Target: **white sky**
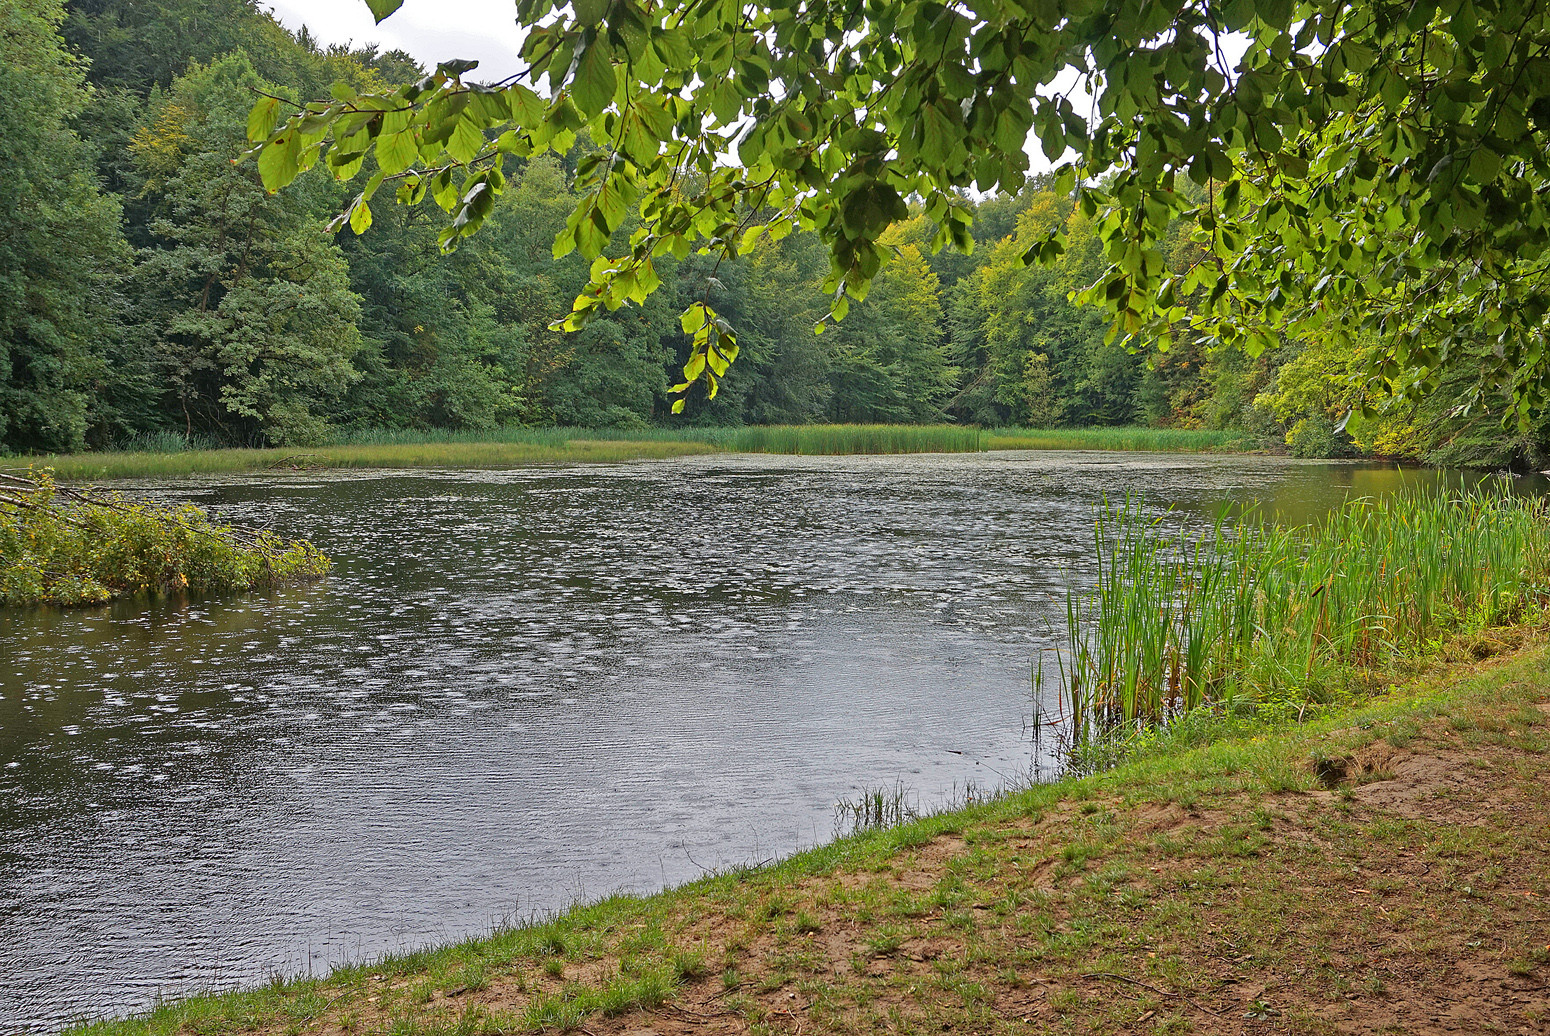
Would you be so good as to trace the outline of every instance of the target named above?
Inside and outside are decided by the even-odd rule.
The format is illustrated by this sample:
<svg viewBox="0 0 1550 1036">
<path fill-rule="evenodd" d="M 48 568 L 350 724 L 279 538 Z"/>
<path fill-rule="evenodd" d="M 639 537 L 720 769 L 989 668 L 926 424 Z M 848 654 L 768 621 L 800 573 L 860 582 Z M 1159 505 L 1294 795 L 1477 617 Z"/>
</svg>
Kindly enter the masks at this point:
<svg viewBox="0 0 1550 1036">
<path fill-rule="evenodd" d="M 406 0 L 401 8 L 380 25 L 376 25 L 364 0 L 264 0 L 277 19 L 293 32 L 305 25 L 321 43 L 381 44 L 383 50 L 403 49 L 431 69 L 439 60 L 472 59 L 480 61 L 477 79 L 496 80 L 511 75 L 522 67 L 518 54 L 521 38 L 515 28 L 515 0 Z"/>
</svg>

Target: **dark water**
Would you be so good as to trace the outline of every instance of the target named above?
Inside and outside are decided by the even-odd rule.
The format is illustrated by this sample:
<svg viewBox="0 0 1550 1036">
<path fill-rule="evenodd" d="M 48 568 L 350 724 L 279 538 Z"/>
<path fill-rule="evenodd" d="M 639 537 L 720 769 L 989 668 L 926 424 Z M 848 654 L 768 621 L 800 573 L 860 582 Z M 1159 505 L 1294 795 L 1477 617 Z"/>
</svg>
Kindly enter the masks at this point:
<svg viewBox="0 0 1550 1036">
<path fill-rule="evenodd" d="M 1055 638 L 1067 580 L 1086 576 L 1092 503 L 1133 490 L 1204 516 L 1224 500 L 1255 500 L 1302 519 L 1346 497 L 1434 477 L 1383 469 L 1256 459 L 1017 453 L 958 456 L 809 459 L 718 457 L 642 465 L 513 471 L 233 477 L 139 487 L 195 500 L 227 518 L 312 537 L 338 564 L 324 584 L 285 592 L 85 611 L 0 610 L 0 1031 L 49 1031 L 74 1018 L 141 1010 L 160 996 L 262 980 L 488 930 L 495 923 L 619 889 L 648 890 L 723 866 L 766 859 L 831 837 L 836 799 L 900 781 L 929 806 L 971 781 L 985 788 L 1023 778 L 1040 763 L 1031 742 L 1030 659 Z"/>
</svg>

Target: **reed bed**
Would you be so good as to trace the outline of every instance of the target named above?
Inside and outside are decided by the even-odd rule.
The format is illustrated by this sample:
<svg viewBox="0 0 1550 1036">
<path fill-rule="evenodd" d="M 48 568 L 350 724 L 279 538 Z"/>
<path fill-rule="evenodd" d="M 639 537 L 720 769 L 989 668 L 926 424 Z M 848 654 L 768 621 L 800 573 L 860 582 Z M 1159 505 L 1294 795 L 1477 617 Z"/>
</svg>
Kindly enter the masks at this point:
<svg viewBox="0 0 1550 1036">
<path fill-rule="evenodd" d="M 1257 440 L 1243 432 L 1188 429 L 1163 429 L 1143 427 L 1096 427 L 1047 429 L 999 428 L 987 433 L 986 449 L 995 450 L 1023 449 L 1034 450 L 1089 450 L 1093 451 L 1194 453 L 1203 452 L 1249 452 L 1262 446 Z"/>
<path fill-rule="evenodd" d="M 1514 621 L 1550 600 L 1550 514 L 1542 500 L 1476 490 L 1456 493 L 1414 491 L 1350 502 L 1314 526 L 1290 527 L 1250 516 L 1233 520 L 1224 513 L 1203 536 L 1182 529 L 1177 513 L 1153 514 L 1135 500 L 1100 507 L 1095 524 L 1097 585 L 1067 592 L 1067 648 L 1058 655 L 1063 700 L 1078 743 L 1095 735 L 1157 727 L 1203 706 L 1245 704 L 1301 708 L 1324 703 L 1392 673 L 1400 663 L 1424 657 L 1449 636 Z"/>
<path fill-rule="evenodd" d="M 115 478 L 172 478 L 197 474 L 326 468 L 505 468 L 554 463 L 614 463 L 645 459 L 661 459 L 715 451 L 713 446 L 695 441 L 605 441 L 576 439 L 555 444 L 498 441 L 386 443 L 292 449 L 229 449 L 174 452 L 105 452 L 0 460 L 0 469 L 52 468 L 58 479 L 78 482 Z"/>
<path fill-rule="evenodd" d="M 983 449 L 984 434 L 975 428 L 946 425 L 779 425 L 771 426 L 659 428 L 649 427 L 600 429 L 572 427 L 540 428 L 515 427 L 472 431 L 444 430 L 358 429 L 338 430 L 330 438 L 330 444 L 345 446 L 438 443 L 481 443 L 528 444 L 558 447 L 579 441 L 604 442 L 698 443 L 731 452 L 826 455 L 915 453 L 922 452 L 977 452 Z"/>
<path fill-rule="evenodd" d="M 833 455 L 978 452 L 984 449 L 984 433 L 977 428 L 947 425 L 806 425 L 750 426 L 731 430 L 719 445 L 733 452 L 814 455 Z"/>
<path fill-rule="evenodd" d="M 505 426 L 487 429 L 340 428 L 331 431 L 325 445 L 334 446 L 418 445 L 429 444 L 516 444 L 558 447 L 574 442 L 685 442 L 718 444 L 733 431 L 725 428 L 662 428 L 646 426 L 635 427 L 593 428 L 574 426 L 534 427 L 522 426 Z"/>
<path fill-rule="evenodd" d="M 294 468 L 389 468 L 393 467 L 500 468 L 539 464 L 660 459 L 715 451 L 802 455 L 835 455 L 979 452 L 988 449 L 1079 449 L 1120 451 L 1201 452 L 1241 450 L 1254 445 L 1239 433 L 1139 428 L 1110 428 L 1042 430 L 1012 429 L 985 430 L 953 425 L 787 425 L 775 426 L 657 428 L 506 427 L 474 430 L 359 428 L 337 429 L 319 446 L 282 448 L 222 448 L 206 440 L 170 433 L 143 436 L 123 443 L 123 448 L 89 453 L 0 459 L 0 469 L 53 468 L 58 478 L 76 481 L 126 477 L 164 477 Z"/>
<path fill-rule="evenodd" d="M 318 468 L 505 468 L 541 464 L 607 462 L 660 459 L 713 452 L 816 454 L 824 455 L 980 451 L 983 434 L 977 429 L 945 426 L 816 425 L 731 428 L 508 428 L 471 430 L 342 429 L 334 432 L 327 444 L 314 447 L 278 448 L 177 449 L 178 435 L 138 441 L 139 449 L 1 459 L 0 469 L 53 468 L 57 478 L 74 481 L 129 477 L 162 478 L 211 473 Z"/>
</svg>

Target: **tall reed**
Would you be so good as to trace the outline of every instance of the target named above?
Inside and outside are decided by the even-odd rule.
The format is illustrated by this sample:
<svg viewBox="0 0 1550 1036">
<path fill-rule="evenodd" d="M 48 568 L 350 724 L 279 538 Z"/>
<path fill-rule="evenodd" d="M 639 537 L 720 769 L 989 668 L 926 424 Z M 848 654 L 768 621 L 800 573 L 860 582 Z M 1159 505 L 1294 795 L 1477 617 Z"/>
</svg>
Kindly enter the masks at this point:
<svg viewBox="0 0 1550 1036">
<path fill-rule="evenodd" d="M 1232 521 L 1224 512 L 1203 536 L 1185 531 L 1172 511 L 1158 517 L 1133 499 L 1099 508 L 1095 524 L 1096 586 L 1067 591 L 1067 642 L 1058 666 L 1074 736 L 1159 724 L 1210 703 L 1319 703 L 1359 679 L 1420 655 L 1441 639 L 1464 630 L 1509 622 L 1550 599 L 1550 516 L 1543 501 L 1478 490 L 1463 493 L 1409 492 L 1350 502 L 1313 526 L 1289 527 L 1251 516 Z"/>
<path fill-rule="evenodd" d="M 946 425 L 808 425 L 752 426 L 729 430 L 726 438 L 717 444 L 734 452 L 822 455 L 980 452 L 983 448 L 984 435 L 978 428 Z"/>
</svg>

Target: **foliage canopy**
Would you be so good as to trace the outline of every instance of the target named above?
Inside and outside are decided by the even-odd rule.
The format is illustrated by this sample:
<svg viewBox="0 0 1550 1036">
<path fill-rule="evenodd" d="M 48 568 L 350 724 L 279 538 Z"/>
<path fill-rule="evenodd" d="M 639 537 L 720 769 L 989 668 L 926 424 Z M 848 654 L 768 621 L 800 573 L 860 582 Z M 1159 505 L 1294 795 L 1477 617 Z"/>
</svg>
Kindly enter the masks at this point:
<svg viewBox="0 0 1550 1036">
<path fill-rule="evenodd" d="M 564 325 L 579 328 L 597 311 L 640 301 L 658 285 L 655 258 L 700 249 L 728 257 L 800 226 L 817 230 L 829 251 L 833 320 L 864 294 L 885 259 L 878 239 L 917 199 L 937 228 L 932 246 L 970 249 L 968 190 L 1016 192 L 1024 185 L 1031 133 L 1081 210 L 1096 220 L 1108 266 L 1086 295 L 1111 311 L 1115 335 L 1238 343 L 1257 354 L 1287 333 L 1370 343 L 1367 368 L 1382 388 L 1422 394 L 1456 363 L 1479 364 L 1480 385 L 1506 384 L 1525 411 L 1544 403 L 1549 383 L 1545 345 L 1550 103 L 1550 10 L 1510 0 L 1381 0 L 1377 3 L 1228 0 L 1008 0 L 945 4 L 932 0 L 688 0 L 660 5 L 637 0 L 517 0 L 517 22 L 526 29 L 523 73 L 499 84 L 474 83 L 471 62 L 450 61 L 419 82 L 373 93 L 342 89 L 281 121 L 285 105 L 265 97 L 249 123 L 265 185 L 277 189 L 320 160 L 349 179 L 372 151 L 377 167 L 342 219 L 362 231 L 384 183 L 406 202 L 431 194 L 449 214 L 443 246 L 473 232 L 490 211 L 507 159 L 567 148 L 583 128 L 601 145 L 579 169 L 586 189 L 554 247 L 558 256 L 575 249 L 593 260 L 591 280 Z M 727 323 L 702 302 L 682 316 L 697 345 L 684 374 L 713 388 L 737 350 Z M 1187 271 L 1170 270 L 1161 244 L 1171 220 L 1193 219 L 1201 251 Z M 1025 261 L 1055 259 L 1064 245 L 1058 226 L 1026 248 Z M 625 242 L 611 242 L 635 206 L 641 217 Z M 402 0 L 367 0 L 380 21 Z M 1240 60 L 1227 57 L 1226 40 L 1247 43 Z"/>
</svg>

